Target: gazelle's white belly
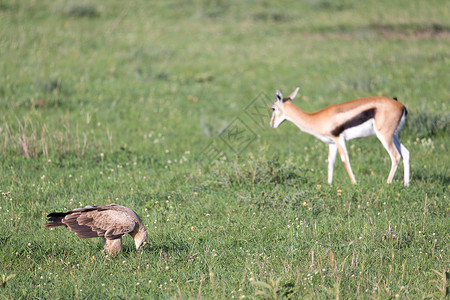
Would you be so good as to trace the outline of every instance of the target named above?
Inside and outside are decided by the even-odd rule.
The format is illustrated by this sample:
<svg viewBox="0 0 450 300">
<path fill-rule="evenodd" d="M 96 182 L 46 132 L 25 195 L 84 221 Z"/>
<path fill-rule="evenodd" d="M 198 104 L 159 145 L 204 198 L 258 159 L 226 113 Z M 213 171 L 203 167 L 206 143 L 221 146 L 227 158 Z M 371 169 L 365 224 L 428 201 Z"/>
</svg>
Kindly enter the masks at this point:
<svg viewBox="0 0 450 300">
<path fill-rule="evenodd" d="M 345 129 L 340 135 L 345 139 L 343 140 L 349 140 L 357 138 L 361 138 L 375 135 L 374 119 L 370 119 L 365 122 L 353 127 Z M 324 142 L 329 144 L 334 142 L 333 138 L 329 136 L 318 134 L 314 132 L 309 131 L 299 127 L 302 131 L 312 135 Z"/>
<path fill-rule="evenodd" d="M 349 140 L 357 138 L 361 138 L 375 135 L 374 120 L 375 119 L 369 119 L 369 120 L 357 126 L 345 129 L 341 134 L 344 138 L 345 140 Z"/>
</svg>

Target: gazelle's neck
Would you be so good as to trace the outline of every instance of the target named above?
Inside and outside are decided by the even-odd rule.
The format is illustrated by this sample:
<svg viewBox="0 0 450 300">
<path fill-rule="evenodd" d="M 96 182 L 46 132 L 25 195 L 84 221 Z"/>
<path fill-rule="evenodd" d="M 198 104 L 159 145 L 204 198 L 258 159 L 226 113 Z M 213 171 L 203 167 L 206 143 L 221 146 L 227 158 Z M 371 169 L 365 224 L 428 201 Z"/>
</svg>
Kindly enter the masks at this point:
<svg viewBox="0 0 450 300">
<path fill-rule="evenodd" d="M 314 121 L 311 117 L 311 114 L 308 113 L 302 110 L 293 104 L 292 101 L 288 101 L 284 103 L 284 112 L 286 116 L 286 119 L 292 122 L 293 123 L 303 131 L 307 131 L 307 132 L 311 131 L 312 127 L 314 127 Z"/>
</svg>

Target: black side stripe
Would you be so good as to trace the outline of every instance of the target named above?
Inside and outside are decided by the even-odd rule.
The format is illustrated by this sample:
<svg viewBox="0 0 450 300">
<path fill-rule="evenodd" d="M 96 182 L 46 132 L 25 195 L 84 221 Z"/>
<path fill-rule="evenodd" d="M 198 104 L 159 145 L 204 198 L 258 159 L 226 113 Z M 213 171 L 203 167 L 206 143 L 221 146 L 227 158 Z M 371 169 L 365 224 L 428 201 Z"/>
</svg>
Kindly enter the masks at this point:
<svg viewBox="0 0 450 300">
<path fill-rule="evenodd" d="M 370 119 L 374 118 L 376 111 L 375 107 L 362 112 L 358 115 L 333 129 L 331 132 L 333 136 L 338 137 L 341 133 L 347 129 L 360 125 Z"/>
</svg>

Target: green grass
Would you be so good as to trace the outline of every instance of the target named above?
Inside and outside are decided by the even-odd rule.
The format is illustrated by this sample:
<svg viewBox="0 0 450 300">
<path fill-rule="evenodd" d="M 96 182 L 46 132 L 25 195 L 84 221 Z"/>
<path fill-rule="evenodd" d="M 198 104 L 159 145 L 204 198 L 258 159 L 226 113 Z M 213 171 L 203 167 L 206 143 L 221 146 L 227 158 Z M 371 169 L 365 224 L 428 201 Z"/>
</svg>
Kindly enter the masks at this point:
<svg viewBox="0 0 450 300">
<path fill-rule="evenodd" d="M 0 0 L 0 229 L 0 298 L 205 298 L 210 299 L 251 298 L 448 298 L 449 254 L 449 122 L 450 8 L 446 1 L 335 1 L 327 0 L 266 2 L 262 1 L 111 1 L 100 3 L 89 1 L 22 1 Z M 268 110 L 277 88 L 286 94 L 301 86 L 296 104 L 309 112 L 357 97 L 376 95 L 396 96 L 408 109 L 407 123 L 400 138 L 411 154 L 411 187 L 404 188 L 401 165 L 391 186 L 385 184 L 390 166 L 390 159 L 376 137 L 348 142 L 349 153 L 358 185 L 351 185 L 342 163 L 337 161 L 333 186 L 326 185 L 327 145 L 299 131 L 293 124 L 284 124 L 276 130 L 270 128 Z M 140 254 L 134 251 L 132 238 L 125 237 L 124 253 L 112 258 L 103 253 L 101 239 L 81 240 L 65 228 L 45 229 L 46 213 L 109 202 L 130 206 L 141 216 L 149 232 L 149 243 Z M 244 130 L 247 144 L 228 139 L 226 134 L 236 129 Z M 257 109 L 263 117 L 255 121 L 248 114 Z M 208 158 L 217 153 L 218 161 Z"/>
</svg>

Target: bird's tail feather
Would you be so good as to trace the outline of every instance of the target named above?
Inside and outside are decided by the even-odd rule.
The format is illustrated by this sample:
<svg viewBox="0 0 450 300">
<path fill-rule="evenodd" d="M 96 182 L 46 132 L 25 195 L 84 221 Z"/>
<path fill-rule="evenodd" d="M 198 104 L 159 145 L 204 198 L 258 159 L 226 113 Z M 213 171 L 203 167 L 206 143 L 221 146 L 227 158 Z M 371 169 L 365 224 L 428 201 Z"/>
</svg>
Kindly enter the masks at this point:
<svg viewBox="0 0 450 300">
<path fill-rule="evenodd" d="M 47 215 L 49 223 L 45 224 L 46 227 L 50 227 L 65 226 L 65 225 L 62 221 L 62 219 L 68 214 L 66 213 L 49 213 L 51 214 Z"/>
</svg>

